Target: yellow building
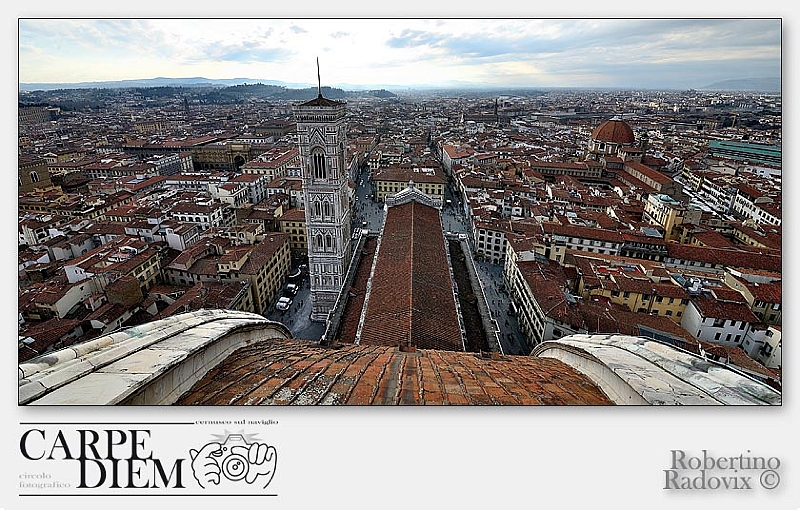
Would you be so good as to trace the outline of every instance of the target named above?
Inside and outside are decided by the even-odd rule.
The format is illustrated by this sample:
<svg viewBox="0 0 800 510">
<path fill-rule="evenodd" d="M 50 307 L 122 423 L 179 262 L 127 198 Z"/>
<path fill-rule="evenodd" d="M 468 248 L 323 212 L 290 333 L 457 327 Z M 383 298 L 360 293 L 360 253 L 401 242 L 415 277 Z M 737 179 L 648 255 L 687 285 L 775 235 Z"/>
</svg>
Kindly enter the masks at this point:
<svg viewBox="0 0 800 510">
<path fill-rule="evenodd" d="M 288 236 L 281 233 L 267 233 L 261 242 L 255 245 L 244 247 L 246 252 L 242 257 L 234 256 L 230 258 L 230 275 L 232 279 L 246 279 L 250 282 L 253 294 L 254 307 L 257 313 L 266 314 L 270 305 L 278 296 L 289 273 L 291 261 Z"/>
<path fill-rule="evenodd" d="M 258 144 L 234 140 L 224 140 L 191 147 L 191 155 L 196 169 L 201 170 L 224 171 L 239 171 L 245 163 L 254 159 L 264 152 L 265 146 Z"/>
<path fill-rule="evenodd" d="M 413 182 L 415 188 L 434 199 L 439 199 L 443 203 L 445 199 L 445 186 L 447 182 L 443 172 L 438 168 L 424 168 L 400 166 L 393 166 L 376 170 L 372 178 L 375 189 L 376 200 L 384 203 L 386 196 L 395 194 L 409 187 L 409 183 Z"/>
<path fill-rule="evenodd" d="M 26 193 L 35 189 L 47 189 L 52 187 L 51 176 L 46 160 L 42 158 L 34 156 L 18 156 L 18 193 Z"/>
<path fill-rule="evenodd" d="M 650 194 L 644 204 L 644 211 L 643 216 L 644 220 L 652 224 L 660 226 L 664 229 L 664 238 L 668 241 L 678 241 L 681 236 L 681 230 L 680 226 L 684 224 L 699 224 L 702 213 L 699 209 L 688 208 L 681 203 L 664 194 Z"/>
<path fill-rule="evenodd" d="M 299 165 L 299 150 L 295 148 L 278 147 L 263 153 L 242 165 L 241 169 L 244 174 L 265 175 L 269 181 L 277 178 L 286 176 L 288 168 Z"/>
<path fill-rule="evenodd" d="M 597 300 L 610 302 L 624 306 L 633 312 L 667 317 L 679 324 L 689 301 L 689 296 L 683 287 L 675 283 L 664 272 L 659 271 L 660 265 L 643 265 L 642 261 L 620 257 L 600 256 L 590 257 L 572 253 L 567 263 L 576 267 L 579 276 L 577 284 L 577 294 L 586 300 Z M 663 276 L 653 276 L 657 273 Z"/>
<path fill-rule="evenodd" d="M 165 270 L 165 280 L 172 285 L 194 285 L 199 282 L 247 280 L 250 284 L 253 300 L 253 307 L 256 313 L 265 314 L 268 310 L 270 305 L 277 297 L 288 275 L 291 263 L 289 237 L 280 232 L 268 232 L 257 244 L 233 246 L 229 240 L 219 237 L 217 242 L 209 238 L 189 248 L 176 257 Z"/>
<path fill-rule="evenodd" d="M 304 209 L 293 208 L 286 211 L 278 220 L 280 231 L 288 236 L 292 254 L 297 257 L 307 253 L 306 221 Z"/>
</svg>

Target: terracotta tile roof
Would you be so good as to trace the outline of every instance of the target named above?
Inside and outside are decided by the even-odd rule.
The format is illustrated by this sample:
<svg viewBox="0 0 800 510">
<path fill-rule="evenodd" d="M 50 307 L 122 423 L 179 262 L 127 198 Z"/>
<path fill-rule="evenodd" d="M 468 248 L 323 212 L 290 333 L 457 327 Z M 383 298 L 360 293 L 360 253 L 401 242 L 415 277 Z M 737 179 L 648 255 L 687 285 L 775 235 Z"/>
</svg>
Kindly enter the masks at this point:
<svg viewBox="0 0 800 510">
<path fill-rule="evenodd" d="M 746 303 L 740 303 L 719 300 L 711 296 L 702 295 L 694 298 L 690 301 L 698 310 L 703 318 L 725 319 L 735 321 L 742 321 L 746 323 L 759 323 L 760 321 L 751 310 Z"/>
<path fill-rule="evenodd" d="M 633 161 L 625 162 L 626 170 L 630 169 L 643 175 L 657 183 L 662 184 L 667 184 L 673 181 L 671 178 L 643 164 Z"/>
<path fill-rule="evenodd" d="M 300 221 L 304 223 L 306 219 L 305 210 L 297 208 L 293 208 L 284 212 L 282 216 L 280 216 L 279 221 L 284 222 L 290 222 L 288 221 L 296 222 Z"/>
<path fill-rule="evenodd" d="M 692 233 L 692 237 L 701 243 L 701 245 L 709 246 L 719 248 L 731 247 L 734 243 L 717 231 L 702 229 L 697 229 Z"/>
<path fill-rule="evenodd" d="M 564 268 L 555 264 L 544 264 L 534 261 L 517 261 L 521 275 L 531 290 L 532 295 L 538 306 L 547 316 L 576 328 L 584 328 L 585 325 L 578 306 L 570 301 L 565 292 L 568 287 L 568 279 Z"/>
<path fill-rule="evenodd" d="M 699 342 L 707 354 L 712 355 L 720 356 L 727 359 L 727 363 L 771 378 L 779 384 L 776 389 L 780 390 L 781 372 L 779 369 L 774 369 L 766 367 L 751 357 L 739 346 L 728 346 L 706 342 Z"/>
<path fill-rule="evenodd" d="M 336 348 L 325 348 L 310 342 L 271 339 L 241 348 L 212 370 L 177 401 L 176 405 L 489 405 L 611 405 L 610 400 L 587 378 L 559 360 L 524 356 L 503 356 L 497 359 L 485 358 L 473 353 L 432 350 L 403 352 L 394 347 L 355 345 L 341 345 Z"/>
<path fill-rule="evenodd" d="M 551 234 L 582 239 L 597 240 L 601 241 L 621 244 L 625 240 L 624 233 L 617 230 L 608 229 L 593 227 L 587 227 L 578 225 L 551 223 L 543 223 L 544 231 Z"/>
<path fill-rule="evenodd" d="M 782 297 L 782 285 L 780 281 L 776 282 L 766 283 L 755 283 L 745 282 L 745 284 L 756 300 L 763 301 L 767 303 L 781 303 Z"/>
<path fill-rule="evenodd" d="M 355 276 L 351 285 L 348 291 L 349 295 L 343 313 L 340 329 L 337 333 L 337 339 L 342 342 L 353 343 L 356 337 L 357 329 L 362 312 L 364 303 L 366 296 L 366 291 L 374 260 L 374 255 L 377 245 L 377 237 L 368 237 L 366 240 L 362 249 L 362 257 L 356 270 Z"/>
<path fill-rule="evenodd" d="M 378 246 L 370 293 L 367 300 L 360 340 L 364 344 L 395 346 L 405 344 L 423 348 L 458 350 L 464 349 L 439 213 L 438 209 L 413 201 L 389 208 Z"/>
<path fill-rule="evenodd" d="M 42 353 L 55 344 L 73 334 L 83 324 L 78 320 L 54 318 L 43 322 L 31 324 L 27 324 L 19 332 L 20 337 L 27 337 L 31 338 L 35 341 L 25 347 L 27 348 L 20 348 L 18 357 L 20 362 L 30 359 Z M 67 340 L 67 344 L 71 343 Z"/>
<path fill-rule="evenodd" d="M 404 182 L 412 181 L 419 183 L 446 184 L 447 181 L 441 169 L 437 167 L 429 169 L 394 166 L 378 169 L 374 173 L 372 177 L 373 182 L 386 181 L 397 182 L 395 181 Z"/>
<path fill-rule="evenodd" d="M 621 144 L 630 144 L 634 143 L 635 139 L 633 131 L 628 123 L 622 120 L 616 118 L 612 118 L 600 124 L 592 130 L 591 139 L 596 140 L 610 142 Z"/>
</svg>

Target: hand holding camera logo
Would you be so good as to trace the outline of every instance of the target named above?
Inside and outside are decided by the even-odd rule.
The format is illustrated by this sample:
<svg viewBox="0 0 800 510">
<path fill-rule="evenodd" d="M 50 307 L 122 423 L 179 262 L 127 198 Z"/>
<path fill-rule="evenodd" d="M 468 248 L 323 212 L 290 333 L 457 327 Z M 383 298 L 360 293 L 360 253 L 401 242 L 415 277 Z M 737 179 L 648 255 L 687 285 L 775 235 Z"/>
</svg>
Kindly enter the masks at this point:
<svg viewBox="0 0 800 510">
<path fill-rule="evenodd" d="M 202 488 L 214 485 L 219 485 L 225 481 L 236 482 L 243 480 L 249 484 L 257 484 L 264 488 L 269 484 L 274 476 L 277 460 L 277 453 L 275 448 L 262 443 L 248 443 L 241 434 L 229 434 L 224 443 L 210 442 L 198 450 L 191 449 L 190 454 L 192 461 L 191 465 L 194 476 Z"/>
</svg>

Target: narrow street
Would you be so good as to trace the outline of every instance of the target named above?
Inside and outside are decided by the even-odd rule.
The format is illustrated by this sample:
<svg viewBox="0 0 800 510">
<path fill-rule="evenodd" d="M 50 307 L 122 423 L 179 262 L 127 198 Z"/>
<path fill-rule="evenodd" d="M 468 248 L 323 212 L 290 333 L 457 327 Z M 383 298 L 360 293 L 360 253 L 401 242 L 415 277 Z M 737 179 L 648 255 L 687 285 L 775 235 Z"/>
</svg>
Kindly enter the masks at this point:
<svg viewBox="0 0 800 510">
<path fill-rule="evenodd" d="M 312 321 L 310 319 L 312 309 L 310 295 L 310 286 L 308 273 L 304 271 L 298 281 L 299 289 L 296 295 L 292 297 L 292 303 L 288 310 L 277 310 L 274 302 L 265 318 L 282 323 L 290 329 L 294 338 L 305 340 L 319 340 L 324 332 L 325 327 L 324 323 Z M 297 269 L 294 265 L 290 273 Z M 274 299 L 277 302 L 279 296 Z M 284 295 L 282 291 L 280 296 Z"/>
<path fill-rule="evenodd" d="M 493 318 L 497 323 L 500 329 L 500 341 L 505 354 L 528 354 L 525 343 L 520 334 L 516 317 L 510 314 L 510 297 L 506 290 L 503 278 L 503 265 L 480 261 L 475 261 L 476 270 L 481 283 Z M 463 212 L 460 198 L 452 185 L 448 183 L 445 193 L 445 204 L 442 210 L 442 224 L 445 232 L 451 232 L 455 234 L 465 234 L 468 238 L 469 245 L 472 246 L 472 238 L 471 229 Z"/>
</svg>

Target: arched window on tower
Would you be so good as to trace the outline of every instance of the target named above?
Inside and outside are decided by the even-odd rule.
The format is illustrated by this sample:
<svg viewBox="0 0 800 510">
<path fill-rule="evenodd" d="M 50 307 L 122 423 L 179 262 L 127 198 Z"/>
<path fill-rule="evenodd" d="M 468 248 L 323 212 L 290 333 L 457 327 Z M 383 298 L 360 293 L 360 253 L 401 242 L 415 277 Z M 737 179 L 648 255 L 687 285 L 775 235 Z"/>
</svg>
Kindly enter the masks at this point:
<svg viewBox="0 0 800 510">
<path fill-rule="evenodd" d="M 324 201 L 326 202 L 323 202 L 323 217 L 328 219 L 331 215 L 331 205 L 328 201 Z"/>
<path fill-rule="evenodd" d="M 332 250 L 333 240 L 332 242 L 332 237 L 330 234 L 326 234 L 325 239 L 325 251 Z"/>
<path fill-rule="evenodd" d="M 327 179 L 327 171 L 325 161 L 325 155 L 323 150 L 319 148 L 316 148 L 312 151 L 311 158 L 313 174 L 314 179 Z"/>
<path fill-rule="evenodd" d="M 324 248 L 323 241 L 323 237 L 321 233 L 317 233 L 315 237 L 315 247 L 319 250 L 323 250 Z"/>
<path fill-rule="evenodd" d="M 33 171 L 31 172 L 30 173 L 30 182 L 32 183 L 36 183 L 40 180 L 37 172 Z"/>
<path fill-rule="evenodd" d="M 317 218 L 321 217 L 321 209 L 320 202 L 316 199 L 313 203 L 313 215 L 316 219 Z"/>
</svg>

